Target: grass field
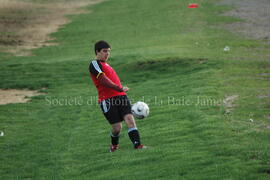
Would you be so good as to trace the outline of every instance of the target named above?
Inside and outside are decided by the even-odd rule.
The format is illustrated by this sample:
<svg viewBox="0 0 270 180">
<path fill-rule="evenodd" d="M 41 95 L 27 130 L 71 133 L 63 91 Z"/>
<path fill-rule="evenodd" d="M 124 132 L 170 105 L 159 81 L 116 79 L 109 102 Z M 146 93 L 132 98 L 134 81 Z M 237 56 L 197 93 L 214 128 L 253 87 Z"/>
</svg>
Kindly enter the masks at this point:
<svg viewBox="0 0 270 180">
<path fill-rule="evenodd" d="M 6 135 L 0 138 L 0 179 L 73 179 L 217 179 L 270 179 L 270 112 L 270 76 L 269 45 L 261 41 L 248 39 L 222 29 L 222 24 L 241 20 L 218 15 L 232 7 L 216 5 L 217 0 L 209 0 L 199 1 L 200 7 L 196 9 L 188 9 L 189 0 L 138 0 L 134 1 L 122 0 L 110 0 L 86 8 L 91 13 L 69 16 L 72 22 L 64 26 L 57 32 L 51 35 L 58 45 L 44 47 L 33 50 L 33 56 L 18 57 L 5 53 L 0 54 L 0 89 L 35 89 L 47 94 L 32 98 L 31 102 L 23 104 L 9 104 L 0 106 L 0 129 Z M 136 121 L 143 141 L 150 148 L 137 152 L 132 148 L 125 126 L 121 135 L 119 152 L 108 153 L 110 128 L 103 116 L 96 101 L 96 90 L 89 78 L 88 67 L 89 61 L 94 58 L 93 43 L 101 39 L 107 40 L 112 46 L 112 53 L 110 63 L 118 73 L 123 83 L 130 87 L 129 96 L 132 102 L 143 100 L 150 105 L 150 115 L 147 119 Z M 230 51 L 223 51 L 225 46 L 230 46 Z"/>
</svg>

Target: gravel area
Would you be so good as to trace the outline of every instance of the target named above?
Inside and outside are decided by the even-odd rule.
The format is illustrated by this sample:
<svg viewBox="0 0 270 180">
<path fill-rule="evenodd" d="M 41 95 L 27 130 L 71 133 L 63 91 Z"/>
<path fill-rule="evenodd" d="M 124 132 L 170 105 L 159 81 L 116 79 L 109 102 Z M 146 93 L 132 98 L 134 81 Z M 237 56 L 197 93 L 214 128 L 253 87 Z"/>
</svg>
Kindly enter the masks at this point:
<svg viewBox="0 0 270 180">
<path fill-rule="evenodd" d="M 225 14 L 223 15 L 236 17 L 245 20 L 244 22 L 238 22 L 225 25 L 225 27 L 229 29 L 234 32 L 242 34 L 248 37 L 257 39 L 268 40 L 270 39 L 270 0 L 224 0 L 218 3 L 221 5 L 231 5 L 236 8 L 235 9 L 231 11 L 224 13 Z"/>
</svg>

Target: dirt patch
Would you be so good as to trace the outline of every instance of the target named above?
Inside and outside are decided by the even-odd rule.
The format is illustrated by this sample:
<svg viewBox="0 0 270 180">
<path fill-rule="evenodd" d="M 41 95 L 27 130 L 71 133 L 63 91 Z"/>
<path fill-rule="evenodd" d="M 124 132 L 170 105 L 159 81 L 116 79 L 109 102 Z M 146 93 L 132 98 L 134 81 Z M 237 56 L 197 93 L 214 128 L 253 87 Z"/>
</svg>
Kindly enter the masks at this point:
<svg viewBox="0 0 270 180">
<path fill-rule="evenodd" d="M 234 95 L 230 96 L 226 96 L 224 100 L 223 99 L 223 104 L 225 108 L 225 114 L 227 114 L 231 113 L 235 106 L 234 102 L 238 99 L 239 96 L 237 95 Z"/>
<path fill-rule="evenodd" d="M 263 94 L 256 96 L 260 99 L 264 99 L 270 97 L 270 94 Z"/>
<path fill-rule="evenodd" d="M 270 38 L 270 25 L 269 21 L 270 17 L 270 5 L 269 0 L 224 0 L 219 3 L 221 5 L 231 5 L 235 7 L 235 9 L 231 11 L 224 13 L 223 15 L 236 17 L 239 18 L 244 19 L 244 22 L 238 22 L 225 25 L 226 28 L 233 31 L 234 32 L 246 35 L 246 36 L 257 39 L 263 39 L 268 41 Z"/>
<path fill-rule="evenodd" d="M 0 0 L 0 30 L 1 28 L 0 37 L 0 52 L 8 52 L 18 56 L 27 55 L 31 55 L 31 51 L 32 49 L 55 44 L 55 43 L 48 42 L 54 39 L 48 35 L 57 31 L 60 27 L 69 22 L 69 19 L 65 16 L 67 15 L 83 13 L 86 12 L 81 8 L 92 4 L 96 4 L 103 1 L 101 0 L 81 0 L 64 2 L 42 3 L 37 3 L 21 2 L 14 0 Z"/>
<path fill-rule="evenodd" d="M 10 90 L 1 90 L 0 88 L 0 105 L 2 105 L 14 103 L 25 103 L 29 101 L 30 99 L 30 97 L 41 95 L 45 94 L 43 93 L 39 93 L 38 91 L 24 90 L 8 89 Z"/>
</svg>

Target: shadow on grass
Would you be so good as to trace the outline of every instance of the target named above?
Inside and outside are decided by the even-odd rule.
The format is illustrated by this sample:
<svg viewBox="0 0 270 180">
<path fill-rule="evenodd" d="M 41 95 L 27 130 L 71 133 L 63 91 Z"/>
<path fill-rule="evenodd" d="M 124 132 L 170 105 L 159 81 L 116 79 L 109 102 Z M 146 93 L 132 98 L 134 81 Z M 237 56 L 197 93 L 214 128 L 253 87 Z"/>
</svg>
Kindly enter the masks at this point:
<svg viewBox="0 0 270 180">
<path fill-rule="evenodd" d="M 197 59 L 185 58 L 179 58 L 175 57 L 177 58 L 169 58 L 153 60 L 137 61 L 126 64 L 120 65 L 117 67 L 117 71 L 120 75 L 120 77 L 124 77 L 127 81 L 134 83 L 133 82 L 145 81 L 149 78 L 153 79 L 158 79 L 168 77 L 172 77 L 176 75 L 187 75 L 195 73 L 201 71 L 210 67 L 214 64 L 210 63 L 209 63 L 208 59 L 202 58 Z"/>
</svg>

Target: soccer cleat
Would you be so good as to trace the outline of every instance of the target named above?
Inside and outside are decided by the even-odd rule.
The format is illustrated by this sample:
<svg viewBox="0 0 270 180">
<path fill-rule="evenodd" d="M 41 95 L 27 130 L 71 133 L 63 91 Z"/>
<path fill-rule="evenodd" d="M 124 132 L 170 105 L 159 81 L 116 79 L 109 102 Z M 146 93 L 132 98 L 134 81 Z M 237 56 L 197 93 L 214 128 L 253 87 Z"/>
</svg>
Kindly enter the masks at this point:
<svg viewBox="0 0 270 180">
<path fill-rule="evenodd" d="M 118 148 L 119 150 L 119 146 L 117 145 L 111 145 L 110 148 L 110 152 L 113 152 L 117 150 Z"/>
<path fill-rule="evenodd" d="M 137 149 L 146 149 L 147 147 L 147 146 L 140 144 L 142 145 L 140 145 L 134 148 Z"/>
</svg>

